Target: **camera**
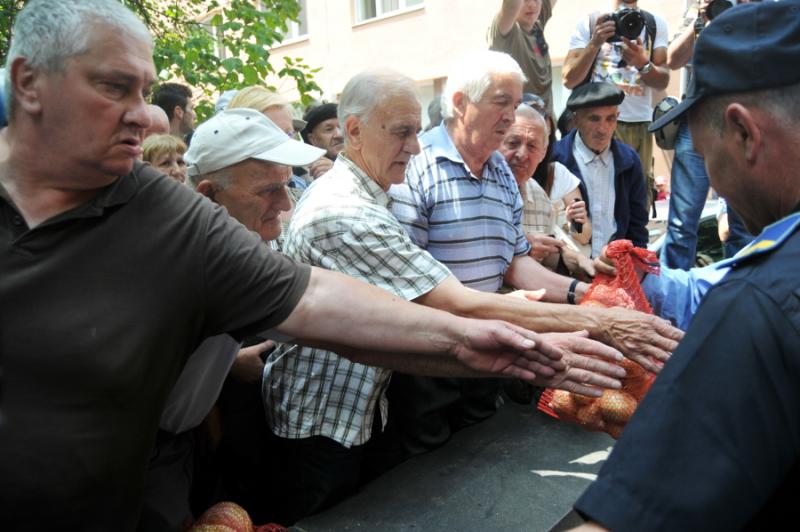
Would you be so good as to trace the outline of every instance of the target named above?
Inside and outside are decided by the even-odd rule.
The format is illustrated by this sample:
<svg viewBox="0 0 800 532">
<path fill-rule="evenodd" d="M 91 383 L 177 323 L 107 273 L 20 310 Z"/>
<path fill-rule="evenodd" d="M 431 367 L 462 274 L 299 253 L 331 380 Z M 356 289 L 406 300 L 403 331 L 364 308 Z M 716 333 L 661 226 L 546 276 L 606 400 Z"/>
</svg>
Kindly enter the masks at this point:
<svg viewBox="0 0 800 532">
<path fill-rule="evenodd" d="M 645 19 L 640 10 L 631 8 L 623 7 L 603 18 L 601 22 L 613 20 L 615 24 L 615 34 L 607 40 L 610 42 L 620 41 L 622 37 L 632 40 L 636 40 L 644 29 L 646 24 Z"/>
<path fill-rule="evenodd" d="M 712 0 L 708 5 L 706 9 L 706 15 L 709 21 L 712 20 L 721 14 L 721 13 L 730 8 L 734 5 L 731 1 L 727 0 Z"/>
</svg>

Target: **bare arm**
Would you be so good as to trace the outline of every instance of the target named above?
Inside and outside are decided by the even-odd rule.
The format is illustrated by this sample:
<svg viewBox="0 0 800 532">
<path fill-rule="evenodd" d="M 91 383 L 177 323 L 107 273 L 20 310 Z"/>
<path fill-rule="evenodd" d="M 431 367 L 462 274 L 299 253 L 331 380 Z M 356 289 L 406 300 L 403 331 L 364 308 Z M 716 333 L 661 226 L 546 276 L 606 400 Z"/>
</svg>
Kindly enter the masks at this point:
<svg viewBox="0 0 800 532">
<path fill-rule="evenodd" d="M 522 6 L 523 2 L 522 0 L 503 0 L 500 10 L 497 16 L 498 32 L 499 30 L 500 35 L 505 36 L 510 32 L 517 18 L 519 11 Z"/>
<path fill-rule="evenodd" d="M 562 71 L 562 80 L 564 85 L 570 89 L 574 88 L 586 79 L 595 61 L 596 57 L 602 46 L 615 32 L 615 23 L 611 20 L 602 22 L 596 22 L 591 39 L 585 48 L 570 50 L 565 59 Z M 597 21 L 602 20 L 602 15 L 597 18 Z"/>
<path fill-rule="evenodd" d="M 392 368 L 399 358 L 406 354 L 419 355 L 408 359 L 402 369 L 413 370 L 415 360 L 419 374 L 434 366 L 440 368 L 454 368 L 443 360 L 449 358 L 474 371 L 534 380 L 537 376 L 551 376 L 566 366 L 561 360 L 564 351 L 550 344 L 534 333 L 504 322 L 467 319 L 405 301 L 385 291 L 342 274 L 313 267 L 308 287 L 290 316 L 277 327 L 278 331 L 296 338 L 297 343 L 322 347 L 352 356 L 356 362 Z"/>
<path fill-rule="evenodd" d="M 686 66 L 693 56 L 693 52 L 695 41 L 695 34 L 693 26 L 690 26 L 670 43 L 667 52 L 667 59 L 666 64 L 669 69 L 676 70 Z"/>
<path fill-rule="evenodd" d="M 666 64 L 670 69 L 675 70 L 686 66 L 692 57 L 696 38 L 695 27 L 697 18 L 693 23 L 684 29 L 684 31 L 670 43 L 667 52 L 667 60 Z M 699 10 L 698 16 L 703 18 L 703 23 L 707 23 L 708 19 L 706 18 L 705 11 L 710 0 L 703 0 Z"/>
<path fill-rule="evenodd" d="M 529 290 L 546 289 L 544 300 L 556 303 L 566 303 L 568 289 L 573 279 L 552 272 L 540 264 L 531 257 L 527 255 L 514 258 L 505 276 L 505 283 L 517 289 Z M 580 301 L 588 286 L 584 283 L 580 283 L 576 289 L 576 301 Z"/>
<path fill-rule="evenodd" d="M 669 358 L 669 354 L 675 349 L 683 333 L 663 319 L 636 311 L 620 308 L 609 309 L 594 307 L 544 303 L 478 291 L 463 287 L 455 278 L 450 278 L 425 295 L 418 298 L 417 302 L 463 316 L 504 320 L 528 329 L 543 332 L 567 332 L 587 330 L 591 337 L 617 349 L 626 356 L 652 371 L 659 371 L 659 367 L 645 357 L 650 356 L 663 361 Z"/>
<path fill-rule="evenodd" d="M 652 56 L 652 61 L 640 38 L 633 41 L 623 37 L 622 40 L 624 45 L 622 56 L 626 62 L 640 70 L 649 63 L 652 62 L 653 68 L 647 73 L 642 75 L 642 80 L 646 85 L 660 90 L 666 88 L 669 82 L 670 73 L 669 69 L 665 66 L 667 54 L 667 49 L 662 47 L 654 50 Z"/>
</svg>

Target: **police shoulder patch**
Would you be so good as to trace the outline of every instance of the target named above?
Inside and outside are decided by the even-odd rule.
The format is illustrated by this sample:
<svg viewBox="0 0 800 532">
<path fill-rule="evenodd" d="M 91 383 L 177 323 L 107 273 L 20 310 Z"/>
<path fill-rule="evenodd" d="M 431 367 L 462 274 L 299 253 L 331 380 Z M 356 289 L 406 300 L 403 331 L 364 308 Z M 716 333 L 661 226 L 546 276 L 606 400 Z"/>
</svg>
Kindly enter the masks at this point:
<svg viewBox="0 0 800 532">
<path fill-rule="evenodd" d="M 730 259 L 725 260 L 716 264 L 717 268 L 726 267 L 735 267 L 744 263 L 754 257 L 769 253 L 780 247 L 800 226 L 800 213 L 794 213 L 766 227 L 751 243 Z"/>
</svg>

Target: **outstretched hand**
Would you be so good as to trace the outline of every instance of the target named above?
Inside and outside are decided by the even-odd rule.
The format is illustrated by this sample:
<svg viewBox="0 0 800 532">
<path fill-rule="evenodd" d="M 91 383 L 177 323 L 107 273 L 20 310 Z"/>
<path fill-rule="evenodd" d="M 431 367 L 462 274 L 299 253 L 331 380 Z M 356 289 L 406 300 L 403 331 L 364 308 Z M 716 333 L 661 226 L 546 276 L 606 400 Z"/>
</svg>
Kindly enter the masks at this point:
<svg viewBox="0 0 800 532">
<path fill-rule="evenodd" d="M 532 382 L 538 377 L 552 377 L 567 368 L 562 359 L 567 353 L 561 348 L 547 341 L 543 336 L 518 326 L 495 320 L 470 320 L 470 326 L 464 335 L 463 340 L 453 348 L 453 354 L 459 362 L 470 369 L 484 373 L 518 378 Z"/>
<path fill-rule="evenodd" d="M 667 321 L 656 316 L 624 308 L 616 307 L 603 310 L 608 314 L 604 316 L 605 325 L 602 340 L 620 350 L 626 357 L 639 364 L 646 369 L 655 373 L 660 372 L 661 368 L 677 347 L 684 334 L 681 330 L 673 326 Z"/>
<path fill-rule="evenodd" d="M 587 330 L 573 333 L 549 333 L 541 335 L 546 341 L 565 350 L 565 355 L 562 359 L 567 367 L 548 377 L 541 376 L 534 381 L 536 385 L 560 389 L 593 397 L 599 397 L 604 389 L 621 389 L 621 382 L 617 380 L 625 376 L 625 372 L 623 368 L 613 363 L 607 362 L 601 359 L 607 359 L 613 362 L 621 361 L 624 357 L 620 352 L 599 342 L 590 339 Z"/>
</svg>

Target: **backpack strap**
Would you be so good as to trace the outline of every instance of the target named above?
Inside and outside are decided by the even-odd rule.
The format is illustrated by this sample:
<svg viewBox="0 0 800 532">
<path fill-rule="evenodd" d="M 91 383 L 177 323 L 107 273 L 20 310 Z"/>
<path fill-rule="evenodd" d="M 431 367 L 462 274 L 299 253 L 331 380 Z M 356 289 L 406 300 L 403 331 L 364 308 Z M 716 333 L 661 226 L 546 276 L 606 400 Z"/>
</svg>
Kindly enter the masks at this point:
<svg viewBox="0 0 800 532">
<path fill-rule="evenodd" d="M 641 10 L 645 23 L 646 32 L 645 35 L 645 46 L 649 46 L 649 57 L 652 62 L 654 50 L 654 45 L 657 29 L 655 18 L 649 11 Z"/>
</svg>

